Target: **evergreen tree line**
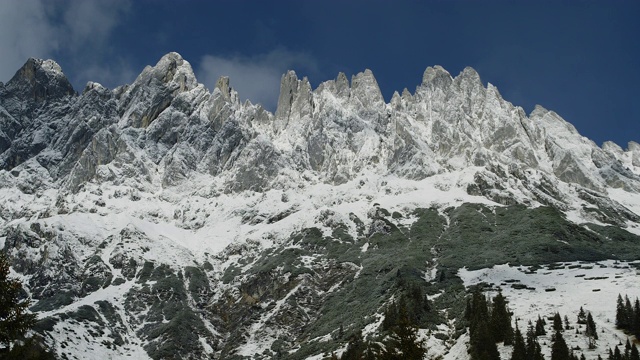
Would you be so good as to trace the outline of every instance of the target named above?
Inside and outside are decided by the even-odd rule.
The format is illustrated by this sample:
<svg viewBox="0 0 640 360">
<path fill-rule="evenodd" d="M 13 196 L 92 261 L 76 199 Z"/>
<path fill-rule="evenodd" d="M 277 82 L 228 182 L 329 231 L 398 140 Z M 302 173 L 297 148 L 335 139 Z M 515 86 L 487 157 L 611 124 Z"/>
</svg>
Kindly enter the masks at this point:
<svg viewBox="0 0 640 360">
<path fill-rule="evenodd" d="M 508 309 L 506 299 L 500 291 L 492 300 L 491 306 L 486 297 L 479 290 L 475 290 L 468 301 L 465 313 L 465 317 L 469 324 L 470 343 L 469 352 L 472 360 L 499 360 L 500 358 L 496 343 L 502 342 L 506 345 L 513 345 L 514 337 L 514 332 L 511 323 L 511 313 Z"/>
<path fill-rule="evenodd" d="M 425 313 L 430 311 L 431 307 L 427 298 L 419 289 L 411 288 L 406 295 L 402 294 L 397 302 L 393 302 L 385 309 L 382 329 L 386 335 L 382 342 L 365 341 L 360 333 L 353 335 L 349 341 L 346 351 L 340 357 L 332 353 L 331 360 L 422 360 L 427 351 L 423 341 L 418 340 L 418 325 L 425 320 Z"/>
<path fill-rule="evenodd" d="M 507 307 L 508 301 L 500 292 L 489 302 L 485 296 L 479 291 L 475 291 L 468 302 L 465 317 L 469 324 L 470 341 L 469 352 L 472 360 L 496 360 L 501 359 L 496 344 L 502 342 L 506 345 L 513 345 L 511 356 L 510 360 L 545 360 L 537 338 L 547 334 L 545 320 L 539 316 L 535 322 L 529 321 L 524 335 L 517 324 L 514 331 L 511 325 L 511 313 Z M 584 353 L 579 357 L 568 346 L 563 336 L 565 330 L 571 329 L 568 317 L 564 316 L 564 324 L 560 313 L 555 313 L 552 319 L 552 326 L 554 333 L 552 337 L 551 360 L 581 360 L 585 359 Z M 596 325 L 590 312 L 586 312 L 581 307 L 578 316 L 578 324 L 585 324 L 585 334 L 589 339 L 589 348 L 595 348 L 595 342 L 598 338 Z M 611 359 L 614 360 L 640 360 L 635 358 Z M 628 350 L 630 355 L 632 350 Z"/>
<path fill-rule="evenodd" d="M 616 316 L 616 326 L 621 329 L 631 334 L 635 335 L 637 339 L 640 339 L 640 302 L 637 297 L 633 305 L 626 294 L 624 298 L 619 294 L 617 299 Z"/>
<path fill-rule="evenodd" d="M 631 344 L 627 338 L 625 346 L 625 350 L 623 354 L 617 345 L 613 351 L 609 347 L 609 353 L 608 360 L 640 360 L 640 355 L 638 349 L 635 344 Z"/>
</svg>

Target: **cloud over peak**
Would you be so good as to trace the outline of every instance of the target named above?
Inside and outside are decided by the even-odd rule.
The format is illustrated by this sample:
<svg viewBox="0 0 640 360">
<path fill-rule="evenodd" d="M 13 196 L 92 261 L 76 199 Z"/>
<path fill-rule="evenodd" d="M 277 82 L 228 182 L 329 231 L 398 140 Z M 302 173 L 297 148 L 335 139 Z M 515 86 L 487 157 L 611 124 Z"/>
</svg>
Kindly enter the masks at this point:
<svg viewBox="0 0 640 360">
<path fill-rule="evenodd" d="M 282 48 L 277 48 L 267 53 L 251 56 L 231 55 L 233 56 L 206 55 L 201 58 L 197 73 L 199 80 L 212 90 L 219 76 L 228 76 L 232 86 L 238 93 L 242 100 L 248 99 L 253 103 L 260 103 L 267 109 L 273 111 L 277 104 L 281 76 L 288 70 L 294 69 L 303 74 L 316 74 L 318 70 L 318 65 L 315 59 L 307 53 L 297 52 Z"/>
</svg>

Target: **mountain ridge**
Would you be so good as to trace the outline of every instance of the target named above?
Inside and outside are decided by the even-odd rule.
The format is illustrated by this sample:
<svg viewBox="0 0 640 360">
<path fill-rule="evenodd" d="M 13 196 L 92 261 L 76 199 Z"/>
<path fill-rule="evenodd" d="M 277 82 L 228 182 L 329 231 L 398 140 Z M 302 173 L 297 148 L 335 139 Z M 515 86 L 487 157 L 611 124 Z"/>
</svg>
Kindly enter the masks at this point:
<svg viewBox="0 0 640 360">
<path fill-rule="evenodd" d="M 400 284 L 415 283 L 429 294 L 446 293 L 434 306 L 452 316 L 432 314 L 434 321 L 459 335 L 456 320 L 465 288 L 456 276 L 458 268 L 505 263 L 537 265 L 554 261 L 629 259 L 640 256 L 640 145 L 631 142 L 626 151 L 611 142 L 599 147 L 554 112 L 538 106 L 529 114 L 503 99 L 494 85 L 484 87 L 478 73 L 470 67 L 454 78 L 440 66 L 428 67 L 414 93 L 405 90 L 386 103 L 371 70 L 366 70 L 347 79 L 344 73 L 315 87 L 292 71 L 283 74 L 277 109 L 273 114 L 258 105 L 240 101 L 228 78 L 221 77 L 212 91 L 197 82 L 190 64 L 177 53 L 168 53 L 154 66 L 147 66 L 133 83 L 110 90 L 92 81 L 78 95 L 53 62 L 30 60 L 0 91 L 0 239 L 15 272 L 25 279 L 25 286 L 36 302 L 32 310 L 42 315 L 38 333 L 57 355 L 73 357 L 90 350 L 94 356 L 123 358 L 130 352 L 140 357 L 240 358 L 256 353 L 255 358 L 307 358 L 344 345 L 335 335 L 343 320 L 349 332 L 365 329 L 374 337 L 385 304 L 403 291 Z M 342 301 L 359 304 L 348 316 L 326 307 Z M 64 329 L 75 328 L 98 334 L 74 340 Z M 447 350 L 457 337 L 441 342 Z M 196 330 L 183 335 L 185 325 Z"/>
</svg>

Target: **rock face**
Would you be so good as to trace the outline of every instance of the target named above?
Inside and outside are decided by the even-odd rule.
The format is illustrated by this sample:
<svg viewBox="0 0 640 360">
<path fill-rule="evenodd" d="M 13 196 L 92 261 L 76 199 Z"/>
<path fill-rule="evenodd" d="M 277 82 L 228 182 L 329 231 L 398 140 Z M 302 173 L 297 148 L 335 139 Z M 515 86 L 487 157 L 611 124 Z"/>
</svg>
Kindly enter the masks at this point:
<svg viewBox="0 0 640 360">
<path fill-rule="evenodd" d="M 341 325 L 354 332 L 377 321 L 375 316 L 397 290 L 397 279 L 422 279 L 434 291 L 453 284 L 423 279 L 427 270 L 450 275 L 461 265 L 450 252 L 465 241 L 503 241 L 508 224 L 498 221 L 498 212 L 523 226 L 514 241 L 505 244 L 531 244 L 532 248 L 512 249 L 510 263 L 600 259 L 620 252 L 612 238 L 636 244 L 640 220 L 640 145 L 632 141 L 626 150 L 610 142 L 598 147 L 555 113 L 539 106 L 530 114 L 504 100 L 493 85 L 484 86 L 478 73 L 470 67 L 454 78 L 440 66 L 428 67 L 415 91 L 397 92 L 387 104 L 370 69 L 348 78 L 343 73 L 315 88 L 290 70 L 282 78 L 277 110 L 273 115 L 258 105 L 240 102 L 229 78 L 221 77 L 212 92 L 197 82 L 189 63 L 176 53 L 169 53 L 154 66 L 147 66 L 133 83 L 111 90 L 91 81 L 78 95 L 54 61 L 30 59 L 0 91 L 0 244 L 13 260 L 13 270 L 24 275 L 42 321 L 38 330 L 59 356 L 75 356 L 90 343 L 97 351 L 89 355 L 200 358 L 302 358 L 332 350 L 345 342 L 336 334 Z M 360 302 L 357 320 L 342 324 L 340 314 L 326 304 L 342 307 L 338 301 Z M 75 339 L 61 331 L 72 325 L 96 336 Z M 497 231 L 476 236 L 459 223 L 470 220 L 478 231 Z M 546 236 L 541 242 L 524 234 L 537 231 Z M 477 214 L 491 214 L 496 220 L 486 224 Z M 553 256 L 536 252 L 543 247 L 558 250 Z M 539 218 L 549 219 L 551 228 L 540 225 Z M 572 251 L 557 246 L 557 241 L 570 244 Z M 394 263 L 385 253 L 407 260 Z"/>
</svg>

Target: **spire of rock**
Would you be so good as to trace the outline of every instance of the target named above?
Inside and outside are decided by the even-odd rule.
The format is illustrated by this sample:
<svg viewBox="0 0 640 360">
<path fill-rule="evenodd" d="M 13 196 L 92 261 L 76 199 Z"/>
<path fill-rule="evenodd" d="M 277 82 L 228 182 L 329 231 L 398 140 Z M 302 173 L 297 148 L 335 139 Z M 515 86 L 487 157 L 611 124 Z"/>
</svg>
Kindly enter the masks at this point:
<svg viewBox="0 0 640 360">
<path fill-rule="evenodd" d="M 351 83 L 351 94 L 353 99 L 359 100 L 362 105 L 366 108 L 373 107 L 381 107 L 385 102 L 377 82 L 371 70 L 367 69 L 365 71 L 353 76 Z"/>
<path fill-rule="evenodd" d="M 295 71 L 291 70 L 284 74 L 281 79 L 280 92 L 278 100 L 277 108 L 274 116 L 278 119 L 288 118 L 291 110 L 291 106 L 294 100 L 296 94 L 298 90 L 298 79 Z"/>
<path fill-rule="evenodd" d="M 230 100 L 231 96 L 231 89 L 230 84 L 229 77 L 225 76 L 221 76 L 217 81 L 215 87 L 217 89 L 218 89 L 225 99 Z"/>
</svg>

